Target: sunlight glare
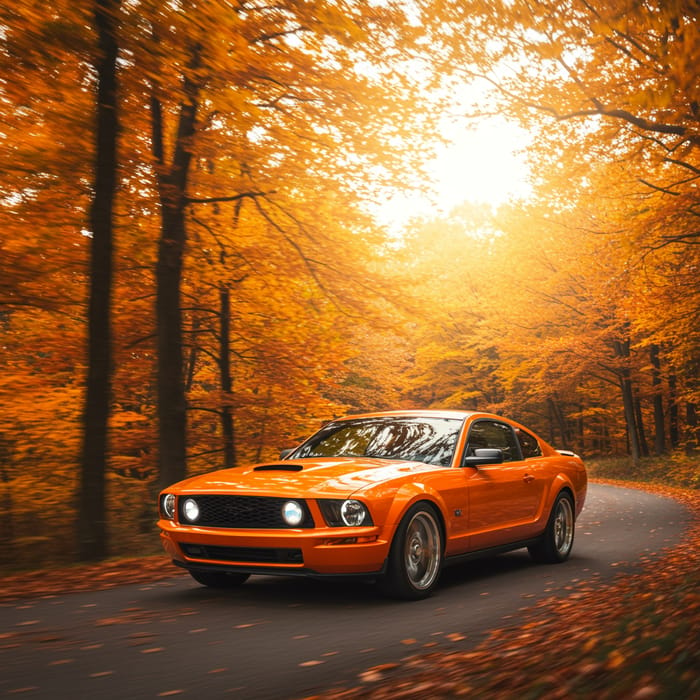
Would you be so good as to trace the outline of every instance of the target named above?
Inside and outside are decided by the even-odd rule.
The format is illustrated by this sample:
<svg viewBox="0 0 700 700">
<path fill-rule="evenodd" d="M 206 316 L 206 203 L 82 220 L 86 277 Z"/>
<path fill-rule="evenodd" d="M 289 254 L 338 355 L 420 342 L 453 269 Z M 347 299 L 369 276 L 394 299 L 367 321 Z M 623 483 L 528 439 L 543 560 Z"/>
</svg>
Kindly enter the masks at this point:
<svg viewBox="0 0 700 700">
<path fill-rule="evenodd" d="M 495 207 L 512 198 L 524 198 L 529 194 L 528 170 L 522 152 L 527 142 L 527 135 L 525 131 L 504 119 L 494 119 L 482 122 L 476 129 L 455 126 L 451 136 L 452 144 L 441 148 L 430 169 L 434 174 L 434 186 L 440 208 L 448 210 L 465 201 L 490 204 Z"/>
<path fill-rule="evenodd" d="M 447 215 L 456 207 L 465 202 L 488 205 L 494 209 L 512 199 L 526 199 L 531 193 L 528 168 L 524 152 L 530 140 L 528 132 L 503 118 L 495 117 L 482 120 L 477 126 L 471 125 L 465 120 L 452 122 L 444 128 L 449 144 L 438 146 L 435 158 L 427 164 L 427 170 L 431 174 L 429 186 L 433 196 L 420 196 L 413 193 L 398 194 L 387 202 L 380 213 L 380 219 L 392 225 L 404 224 L 412 218 L 433 218 Z"/>
</svg>

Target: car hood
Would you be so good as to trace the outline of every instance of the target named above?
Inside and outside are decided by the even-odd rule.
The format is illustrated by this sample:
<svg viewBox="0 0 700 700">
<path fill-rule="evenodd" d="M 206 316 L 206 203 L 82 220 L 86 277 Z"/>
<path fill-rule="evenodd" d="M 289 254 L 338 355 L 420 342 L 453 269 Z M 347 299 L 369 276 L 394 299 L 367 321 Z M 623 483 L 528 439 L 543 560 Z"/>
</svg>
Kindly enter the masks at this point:
<svg viewBox="0 0 700 700">
<path fill-rule="evenodd" d="M 347 498 L 364 488 L 395 479 L 405 478 L 418 473 L 433 471 L 444 468 L 421 463 L 368 458 L 325 458 L 289 460 L 218 471 L 191 478 L 177 484 L 171 491 L 178 493 L 233 493 L 241 495 L 260 495 L 267 496 Z"/>
</svg>

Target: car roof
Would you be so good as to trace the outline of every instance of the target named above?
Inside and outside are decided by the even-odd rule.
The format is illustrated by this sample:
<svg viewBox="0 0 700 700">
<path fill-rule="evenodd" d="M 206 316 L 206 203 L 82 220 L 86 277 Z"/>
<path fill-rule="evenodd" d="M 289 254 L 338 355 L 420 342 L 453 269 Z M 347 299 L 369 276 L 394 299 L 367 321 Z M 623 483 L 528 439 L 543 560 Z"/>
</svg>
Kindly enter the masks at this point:
<svg viewBox="0 0 700 700">
<path fill-rule="evenodd" d="M 395 417 L 439 418 L 444 418 L 465 419 L 475 415 L 492 415 L 476 411 L 454 410 L 428 409 L 409 409 L 407 410 L 402 410 L 380 411 L 367 413 L 347 415 L 334 420 L 348 420 L 368 418 Z"/>
</svg>

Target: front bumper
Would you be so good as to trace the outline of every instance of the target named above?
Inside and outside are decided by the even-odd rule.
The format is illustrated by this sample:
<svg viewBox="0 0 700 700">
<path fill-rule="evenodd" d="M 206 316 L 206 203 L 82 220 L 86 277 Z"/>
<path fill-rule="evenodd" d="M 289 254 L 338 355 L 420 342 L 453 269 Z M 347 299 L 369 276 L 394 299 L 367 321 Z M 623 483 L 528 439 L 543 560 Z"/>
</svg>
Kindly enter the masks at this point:
<svg viewBox="0 0 700 700">
<path fill-rule="evenodd" d="M 251 530 L 195 527 L 178 525 L 167 519 L 158 522 L 163 547 L 174 563 L 187 569 L 232 570 L 255 574 L 299 575 L 316 576 L 377 575 L 383 572 L 389 549 L 390 543 L 380 537 L 379 528 L 374 526 L 361 528 L 324 528 L 281 530 Z"/>
</svg>

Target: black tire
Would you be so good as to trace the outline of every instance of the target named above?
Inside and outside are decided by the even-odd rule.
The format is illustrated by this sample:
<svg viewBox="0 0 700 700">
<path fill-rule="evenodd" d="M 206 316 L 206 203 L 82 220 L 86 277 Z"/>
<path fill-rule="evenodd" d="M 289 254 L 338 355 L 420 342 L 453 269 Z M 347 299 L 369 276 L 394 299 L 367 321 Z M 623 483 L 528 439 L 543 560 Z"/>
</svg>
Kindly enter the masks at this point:
<svg viewBox="0 0 700 700">
<path fill-rule="evenodd" d="M 233 572 L 201 571 L 193 570 L 189 572 L 193 579 L 202 585 L 213 588 L 231 588 L 236 587 L 242 584 L 249 578 L 249 574 Z"/>
<path fill-rule="evenodd" d="M 539 542 L 529 547 L 528 550 L 533 560 L 542 563 L 560 563 L 567 560 L 573 547 L 575 523 L 574 506 L 572 496 L 567 492 L 559 492 L 549 517 L 546 529 Z"/>
<path fill-rule="evenodd" d="M 406 600 L 416 600 L 428 597 L 433 591 L 437 584 L 442 566 L 443 550 L 443 536 L 439 518 L 434 507 L 428 503 L 423 502 L 413 505 L 402 518 L 391 545 L 386 574 L 378 582 L 380 589 L 389 596 Z"/>
</svg>

